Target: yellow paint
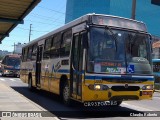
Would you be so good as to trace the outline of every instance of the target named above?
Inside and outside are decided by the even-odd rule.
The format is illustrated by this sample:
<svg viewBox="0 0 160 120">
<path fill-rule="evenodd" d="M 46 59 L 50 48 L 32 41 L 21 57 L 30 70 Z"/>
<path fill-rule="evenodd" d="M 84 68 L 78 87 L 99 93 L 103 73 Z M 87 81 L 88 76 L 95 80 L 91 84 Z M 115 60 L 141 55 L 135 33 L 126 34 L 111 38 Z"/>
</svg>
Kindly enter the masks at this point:
<svg viewBox="0 0 160 120">
<path fill-rule="evenodd" d="M 104 81 L 86 80 L 81 80 L 85 82 L 82 83 L 82 96 L 79 96 L 75 94 L 72 94 L 72 97 L 78 100 L 87 101 L 106 101 L 110 99 L 109 97 L 108 99 L 108 94 L 110 91 L 112 96 L 127 95 L 134 95 L 139 96 L 139 101 L 140 100 L 147 99 L 152 99 L 152 96 L 148 95 L 144 95 L 140 96 L 139 95 L 140 91 L 122 91 L 104 90 L 102 91 L 98 90 L 90 90 L 88 87 L 89 84 L 122 84 L 124 85 L 126 83 L 116 83 Z M 53 75 L 50 73 L 46 73 L 43 71 L 42 70 L 41 76 L 43 76 L 40 81 L 41 85 L 40 85 L 42 90 L 43 89 L 47 91 L 49 91 L 56 94 L 60 94 L 59 88 L 60 80 L 60 79 L 62 75 L 63 74 L 57 73 Z M 28 71 L 22 71 L 21 74 L 20 78 L 25 82 L 28 83 Z M 155 83 L 151 81 L 145 81 L 147 82 L 139 83 L 127 83 L 130 84 L 141 84 L 152 85 Z M 32 75 L 33 85 L 36 86 L 35 83 L 35 72 L 32 72 Z M 70 78 L 69 74 L 67 74 L 68 79 Z M 84 79 L 84 76 L 82 76 L 82 79 Z"/>
<path fill-rule="evenodd" d="M 146 99 L 151 99 L 152 97 L 148 95 L 144 95 L 140 96 L 138 95 L 140 95 L 140 90 L 138 91 L 114 91 L 110 89 L 111 90 L 91 90 L 88 88 L 88 84 L 94 84 L 94 80 L 86 80 L 84 85 L 83 83 L 82 86 L 82 101 L 107 101 L 111 98 L 108 98 L 108 92 L 111 92 L 111 95 L 114 96 L 132 95 L 134 95 L 139 96 L 139 98 L 139 100 Z M 153 82 L 151 81 L 146 81 L 148 82 L 138 83 L 134 83 L 137 84 L 153 84 Z M 103 81 L 103 84 L 114 84 L 114 83 Z M 119 84 L 123 84 L 123 85 L 126 83 L 117 83 Z M 115 84 L 117 84 L 116 82 Z"/>
</svg>

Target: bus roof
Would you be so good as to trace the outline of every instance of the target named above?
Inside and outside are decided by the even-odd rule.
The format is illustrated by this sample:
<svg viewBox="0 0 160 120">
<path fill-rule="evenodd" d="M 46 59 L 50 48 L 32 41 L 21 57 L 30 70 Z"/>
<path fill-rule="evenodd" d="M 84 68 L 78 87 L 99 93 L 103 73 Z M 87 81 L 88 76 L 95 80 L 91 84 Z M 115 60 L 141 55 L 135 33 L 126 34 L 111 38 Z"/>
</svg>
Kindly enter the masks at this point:
<svg viewBox="0 0 160 120">
<path fill-rule="evenodd" d="M 118 18 L 134 22 L 141 24 L 143 24 L 145 27 L 145 24 L 143 22 L 127 18 L 116 16 L 110 15 L 100 14 L 90 13 L 88 14 L 87 14 L 76 19 L 72 21 L 57 29 L 50 32 L 49 33 L 42 36 L 34 40 L 29 43 L 24 45 L 23 48 L 29 45 L 31 45 L 35 43 L 40 40 L 42 40 L 48 37 L 53 35 L 54 34 L 65 30 L 69 28 L 84 22 L 88 20 L 89 20 L 90 16 L 101 16 L 114 18 Z"/>
<path fill-rule="evenodd" d="M 20 58 L 21 55 L 17 54 L 9 54 L 4 57 L 8 57 L 6 56 L 10 57 L 15 57 Z"/>
</svg>

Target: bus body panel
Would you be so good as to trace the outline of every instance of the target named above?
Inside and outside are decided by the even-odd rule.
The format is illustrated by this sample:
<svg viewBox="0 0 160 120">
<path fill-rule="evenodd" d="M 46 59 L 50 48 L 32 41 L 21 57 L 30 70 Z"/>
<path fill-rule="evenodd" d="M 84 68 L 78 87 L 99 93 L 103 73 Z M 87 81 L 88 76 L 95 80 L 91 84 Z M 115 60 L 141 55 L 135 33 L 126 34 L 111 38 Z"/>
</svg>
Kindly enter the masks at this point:
<svg viewBox="0 0 160 120">
<path fill-rule="evenodd" d="M 89 85 L 93 85 L 95 84 L 95 80 L 91 79 L 93 80 L 86 80 L 84 84 L 83 85 L 83 101 L 106 101 L 113 100 L 110 98 L 116 98 L 116 96 L 118 100 L 118 98 L 123 98 L 124 96 L 124 100 L 139 100 L 148 99 L 152 99 L 153 90 L 141 90 L 141 89 L 133 91 L 115 91 L 111 89 L 109 90 L 93 90 L 89 89 Z M 151 83 L 153 86 L 154 82 L 153 81 L 149 81 L 141 83 L 126 83 L 128 82 L 124 83 L 115 83 L 103 81 L 104 82 L 99 83 L 99 82 L 96 84 L 103 85 L 110 85 L 110 89 L 112 85 L 113 86 L 125 86 L 123 85 L 128 84 L 128 86 L 137 86 L 141 88 L 146 85 L 150 85 Z M 141 95 L 140 97 L 140 91 L 146 92 L 144 91 L 148 92 L 148 95 Z M 111 94 L 111 95 L 109 98 L 109 94 Z M 120 100 L 122 99 L 119 99 Z"/>
</svg>

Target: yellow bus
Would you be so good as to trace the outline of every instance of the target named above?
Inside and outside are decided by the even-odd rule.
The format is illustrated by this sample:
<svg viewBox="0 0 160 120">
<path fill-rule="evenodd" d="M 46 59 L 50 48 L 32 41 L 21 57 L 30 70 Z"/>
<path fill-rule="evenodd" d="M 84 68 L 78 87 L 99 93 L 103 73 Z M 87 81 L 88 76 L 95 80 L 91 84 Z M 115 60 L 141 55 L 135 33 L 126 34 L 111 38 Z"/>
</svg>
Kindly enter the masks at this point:
<svg viewBox="0 0 160 120">
<path fill-rule="evenodd" d="M 114 16 L 98 14 L 87 14 L 37 39 L 32 41 L 24 46 L 22 50 L 22 58 L 20 74 L 20 78 L 27 83 L 30 89 L 35 88 L 45 90 L 57 94 L 61 96 L 65 104 L 69 104 L 72 99 L 83 103 L 85 102 L 98 101 L 115 101 L 119 105 L 125 100 L 135 100 L 152 99 L 153 92 L 154 78 L 152 69 L 151 48 L 151 37 L 146 28 L 146 25 L 142 22 L 125 18 Z"/>
</svg>

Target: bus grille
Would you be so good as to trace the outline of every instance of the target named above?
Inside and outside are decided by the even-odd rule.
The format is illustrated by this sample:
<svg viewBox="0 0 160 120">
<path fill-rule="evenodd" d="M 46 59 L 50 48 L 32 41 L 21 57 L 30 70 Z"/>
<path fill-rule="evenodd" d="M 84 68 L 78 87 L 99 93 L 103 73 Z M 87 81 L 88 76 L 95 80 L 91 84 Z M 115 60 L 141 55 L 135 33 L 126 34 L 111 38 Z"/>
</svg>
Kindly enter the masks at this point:
<svg viewBox="0 0 160 120">
<path fill-rule="evenodd" d="M 110 88 L 114 91 L 137 91 L 141 88 L 138 86 L 129 86 L 127 87 L 123 86 L 113 86 Z"/>
<path fill-rule="evenodd" d="M 114 96 L 109 99 L 112 100 L 118 100 L 116 101 L 121 100 L 119 101 L 124 100 L 138 100 L 140 98 L 138 96 L 134 95 L 124 95 L 122 96 Z"/>
</svg>

